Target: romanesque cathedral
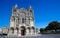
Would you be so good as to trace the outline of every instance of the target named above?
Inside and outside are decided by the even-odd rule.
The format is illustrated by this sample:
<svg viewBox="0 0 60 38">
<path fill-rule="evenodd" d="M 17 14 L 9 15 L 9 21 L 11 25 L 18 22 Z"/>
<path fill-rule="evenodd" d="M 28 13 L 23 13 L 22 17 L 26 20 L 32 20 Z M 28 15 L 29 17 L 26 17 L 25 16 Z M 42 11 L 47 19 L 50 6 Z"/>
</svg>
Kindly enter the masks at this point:
<svg viewBox="0 0 60 38">
<path fill-rule="evenodd" d="M 31 35 L 35 35 L 36 33 L 36 29 L 34 25 L 34 12 L 31 6 L 28 7 L 28 9 L 22 8 L 18 9 L 18 6 L 16 4 L 14 7 L 13 5 L 12 12 L 10 19 L 10 27 L 8 33 L 8 35 L 16 35 L 20 36 Z"/>
</svg>

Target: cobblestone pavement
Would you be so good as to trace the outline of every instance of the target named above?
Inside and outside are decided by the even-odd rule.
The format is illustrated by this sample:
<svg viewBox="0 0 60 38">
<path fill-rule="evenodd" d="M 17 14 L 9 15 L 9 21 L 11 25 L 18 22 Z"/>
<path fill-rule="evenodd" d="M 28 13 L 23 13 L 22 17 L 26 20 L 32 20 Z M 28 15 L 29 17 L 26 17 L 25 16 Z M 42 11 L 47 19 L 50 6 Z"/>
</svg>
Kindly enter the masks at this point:
<svg viewBox="0 0 60 38">
<path fill-rule="evenodd" d="M 44 35 L 34 36 L 23 36 L 19 37 L 15 36 L 11 37 L 10 35 L 10 37 L 4 36 L 5 37 L 0 37 L 1 38 L 60 38 L 60 34 L 42 34 Z"/>
</svg>

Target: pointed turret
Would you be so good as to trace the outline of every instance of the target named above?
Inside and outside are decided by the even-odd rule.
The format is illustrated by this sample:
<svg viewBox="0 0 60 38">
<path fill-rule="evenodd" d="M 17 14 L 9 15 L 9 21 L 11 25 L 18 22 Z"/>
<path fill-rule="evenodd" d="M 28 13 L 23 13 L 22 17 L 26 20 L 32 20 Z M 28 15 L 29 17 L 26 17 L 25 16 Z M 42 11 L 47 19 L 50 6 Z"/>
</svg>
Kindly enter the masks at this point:
<svg viewBox="0 0 60 38">
<path fill-rule="evenodd" d="M 33 11 L 31 4 L 28 9 L 30 12 L 34 12 Z"/>
<path fill-rule="evenodd" d="M 29 8 L 32 9 L 32 6 L 30 4 Z"/>
<path fill-rule="evenodd" d="M 30 5 L 28 10 L 29 12 L 29 16 L 33 17 L 33 10 L 31 5 Z"/>
<path fill-rule="evenodd" d="M 12 16 L 15 16 L 16 12 L 17 12 L 18 6 L 16 3 L 12 8 Z"/>
<path fill-rule="evenodd" d="M 30 5 L 28 10 L 29 16 L 29 22 L 32 28 L 32 25 L 34 28 L 34 17 L 33 13 L 34 13 L 32 6 Z"/>
<path fill-rule="evenodd" d="M 15 8 L 19 7 L 17 6 L 19 5 L 15 4 Z"/>
<path fill-rule="evenodd" d="M 16 3 L 14 7 L 13 5 L 12 11 L 15 12 L 17 11 L 18 7 L 18 5 Z"/>
</svg>

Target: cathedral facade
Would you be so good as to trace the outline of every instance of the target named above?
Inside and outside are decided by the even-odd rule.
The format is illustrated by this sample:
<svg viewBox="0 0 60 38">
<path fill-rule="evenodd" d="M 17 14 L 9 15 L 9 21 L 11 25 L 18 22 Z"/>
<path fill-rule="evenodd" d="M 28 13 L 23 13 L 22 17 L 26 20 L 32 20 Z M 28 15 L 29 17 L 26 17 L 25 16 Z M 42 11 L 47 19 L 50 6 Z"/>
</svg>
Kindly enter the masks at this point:
<svg viewBox="0 0 60 38">
<path fill-rule="evenodd" d="M 17 5 L 15 5 L 14 7 L 13 5 L 12 12 L 10 20 L 10 26 L 9 30 L 8 35 L 16 35 L 20 36 L 31 35 L 35 35 L 36 33 L 36 29 L 34 25 L 34 12 L 31 6 L 29 6 L 28 10 L 24 8 L 20 8 L 19 10 Z"/>
</svg>

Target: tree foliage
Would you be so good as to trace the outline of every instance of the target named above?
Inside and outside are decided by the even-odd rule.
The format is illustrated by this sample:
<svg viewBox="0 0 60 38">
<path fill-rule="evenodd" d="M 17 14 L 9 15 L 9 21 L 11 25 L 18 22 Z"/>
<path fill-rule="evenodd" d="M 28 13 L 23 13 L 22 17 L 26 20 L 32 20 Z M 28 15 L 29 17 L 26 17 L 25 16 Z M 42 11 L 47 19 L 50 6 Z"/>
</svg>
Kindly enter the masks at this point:
<svg viewBox="0 0 60 38">
<path fill-rule="evenodd" d="M 45 29 L 46 30 L 56 30 L 60 29 L 60 23 L 56 21 L 52 21 L 52 23 L 51 21 Z"/>
<path fill-rule="evenodd" d="M 40 32 L 44 32 L 46 30 L 44 28 L 40 28 Z"/>
<path fill-rule="evenodd" d="M 47 27 L 44 28 L 40 28 L 40 32 L 43 33 L 50 33 L 48 32 L 53 33 L 60 33 L 60 22 L 54 21 L 53 21 L 49 23 Z"/>
</svg>

